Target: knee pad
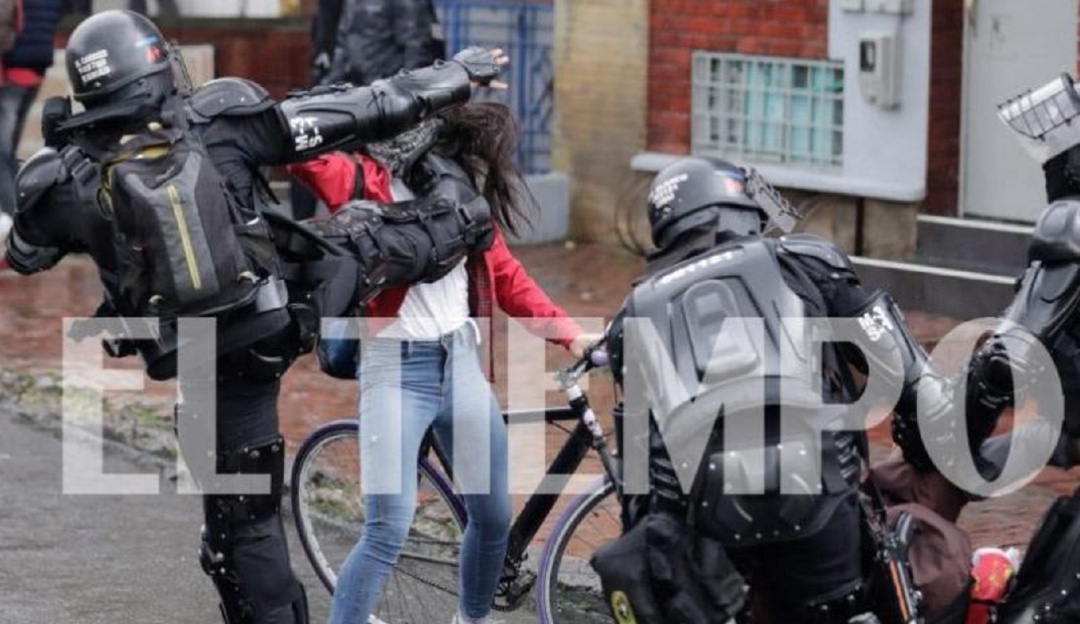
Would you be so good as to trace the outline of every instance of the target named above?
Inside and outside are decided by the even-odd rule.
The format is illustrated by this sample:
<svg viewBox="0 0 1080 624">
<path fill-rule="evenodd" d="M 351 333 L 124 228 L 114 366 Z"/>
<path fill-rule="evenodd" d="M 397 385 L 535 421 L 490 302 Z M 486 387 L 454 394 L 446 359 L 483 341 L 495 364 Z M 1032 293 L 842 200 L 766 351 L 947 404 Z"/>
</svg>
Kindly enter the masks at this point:
<svg viewBox="0 0 1080 624">
<path fill-rule="evenodd" d="M 227 624 L 243 624 L 254 622 L 254 612 L 249 602 L 244 598 L 238 582 L 236 572 L 233 568 L 225 545 L 226 535 L 217 533 L 211 534 L 212 529 L 205 524 L 202 529 L 199 553 L 199 560 L 203 570 L 211 579 L 222 601 L 219 606 L 223 620 Z"/>
<path fill-rule="evenodd" d="M 219 458 L 218 471 L 222 473 L 247 474 L 271 474 L 271 493 L 266 495 L 205 495 L 204 500 L 205 521 L 200 559 L 203 569 L 212 579 L 222 599 L 221 610 L 227 624 L 267 623 L 298 624 L 307 622 L 306 595 L 291 570 L 285 535 L 278 512 L 283 483 L 284 443 L 279 437 L 269 443 L 225 453 Z"/>
<path fill-rule="evenodd" d="M 260 521 L 277 515 L 283 490 L 284 464 L 284 440 L 280 435 L 269 442 L 220 453 L 217 464 L 219 474 L 269 475 L 271 483 L 270 493 L 254 495 L 206 495 L 207 521 L 239 523 Z"/>
</svg>

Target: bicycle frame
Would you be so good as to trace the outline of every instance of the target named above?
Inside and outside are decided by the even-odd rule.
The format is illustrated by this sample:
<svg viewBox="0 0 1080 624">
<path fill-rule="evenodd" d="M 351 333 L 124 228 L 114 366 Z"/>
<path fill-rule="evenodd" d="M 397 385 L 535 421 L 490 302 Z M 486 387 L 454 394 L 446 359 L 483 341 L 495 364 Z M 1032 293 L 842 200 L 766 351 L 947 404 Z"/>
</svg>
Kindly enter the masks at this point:
<svg viewBox="0 0 1080 624">
<path fill-rule="evenodd" d="M 511 526 L 500 594 L 509 601 L 509 608 L 514 608 L 531 587 L 531 581 L 521 586 L 513 586 L 520 575 L 520 565 L 524 561 L 527 549 L 552 511 L 570 478 L 591 450 L 597 450 L 608 478 L 617 483 L 621 482 L 618 461 L 606 446 L 606 435 L 577 380 L 594 366 L 587 356 L 576 364 L 558 373 L 557 380 L 569 400 L 568 406 L 503 413 L 506 422 L 542 419 L 547 423 L 577 421 L 577 424 L 547 469 L 536 491 L 529 498 Z M 429 431 L 421 450 L 421 458 L 433 451 L 440 466 L 449 478 L 453 479 L 452 467 L 448 457 Z M 468 517 L 460 498 L 457 503 L 464 516 Z"/>
<path fill-rule="evenodd" d="M 507 558 L 514 560 L 519 559 L 555 505 L 569 477 L 580 465 L 593 445 L 593 436 L 586 425 L 580 421 L 547 469 L 538 490 L 559 492 L 552 494 L 535 493 L 530 496 L 521 512 L 517 516 L 511 527 Z M 542 417 L 548 423 L 580 420 L 577 412 L 569 407 L 558 407 L 544 410 L 531 410 L 503 414 L 506 421 Z M 433 451 L 439 466 L 452 482 L 453 476 L 451 461 L 429 432 L 422 447 L 421 456 Z"/>
</svg>

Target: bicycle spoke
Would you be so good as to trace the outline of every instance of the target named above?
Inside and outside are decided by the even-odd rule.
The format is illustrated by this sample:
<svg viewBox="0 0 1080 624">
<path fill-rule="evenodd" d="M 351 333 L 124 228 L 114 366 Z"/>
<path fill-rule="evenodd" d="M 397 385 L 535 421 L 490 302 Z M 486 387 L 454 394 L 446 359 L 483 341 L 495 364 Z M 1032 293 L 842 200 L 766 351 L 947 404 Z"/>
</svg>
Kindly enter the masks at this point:
<svg viewBox="0 0 1080 624">
<path fill-rule="evenodd" d="M 325 426 L 313 435 L 299 450 L 293 472 L 293 506 L 304 550 L 322 580 L 331 588 L 336 580 L 336 572 L 364 531 L 364 513 L 360 490 L 360 474 L 356 423 L 340 422 Z M 414 521 L 396 567 L 390 574 L 378 607 L 368 624 L 426 624 L 448 620 L 457 607 L 457 570 L 463 529 L 442 489 L 431 480 L 443 478 L 425 467 L 419 474 L 418 503 Z"/>
</svg>

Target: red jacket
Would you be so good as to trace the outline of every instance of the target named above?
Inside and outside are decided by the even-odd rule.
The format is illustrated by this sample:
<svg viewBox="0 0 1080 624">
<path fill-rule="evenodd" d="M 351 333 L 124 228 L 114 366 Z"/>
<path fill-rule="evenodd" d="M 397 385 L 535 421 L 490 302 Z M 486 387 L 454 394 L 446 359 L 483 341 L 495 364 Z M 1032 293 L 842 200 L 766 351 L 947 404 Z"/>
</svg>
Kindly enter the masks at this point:
<svg viewBox="0 0 1080 624">
<path fill-rule="evenodd" d="M 534 333 L 548 338 L 565 347 L 582 332 L 581 327 L 538 286 L 510 251 L 500 230 L 496 225 L 493 244 L 486 252 L 471 255 L 468 260 L 470 313 L 477 318 L 491 318 L 493 303 Z M 350 156 L 336 152 L 303 163 L 288 165 L 289 172 L 311 189 L 333 212 L 355 197 L 357 166 L 363 167 L 363 187 L 360 198 L 378 201 L 391 201 L 389 172 L 377 162 L 363 155 Z M 409 287 L 392 287 L 384 290 L 366 306 L 365 315 L 370 318 L 396 318 Z M 493 343 L 489 336 L 489 350 Z"/>
</svg>

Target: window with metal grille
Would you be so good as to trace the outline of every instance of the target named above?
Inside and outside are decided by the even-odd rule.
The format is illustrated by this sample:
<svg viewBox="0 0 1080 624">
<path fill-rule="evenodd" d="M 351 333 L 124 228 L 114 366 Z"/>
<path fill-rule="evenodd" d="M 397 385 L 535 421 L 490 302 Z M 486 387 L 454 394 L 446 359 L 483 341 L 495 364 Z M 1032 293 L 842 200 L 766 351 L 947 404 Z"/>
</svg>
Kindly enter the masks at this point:
<svg viewBox="0 0 1080 624">
<path fill-rule="evenodd" d="M 511 85 L 510 90 L 479 92 L 477 98 L 501 101 L 509 105 L 515 114 L 520 128 L 519 161 L 527 173 L 543 173 L 551 170 L 551 141 L 554 109 L 553 94 L 554 66 L 553 58 L 554 10 L 551 0 L 434 0 L 446 37 L 448 51 L 450 55 L 467 46 L 500 47 L 510 55 L 511 63 L 501 71 L 501 79 Z"/>
<path fill-rule="evenodd" d="M 698 51 L 694 53 L 692 72 L 692 148 L 694 153 L 756 163 L 782 165 L 805 169 L 837 169 L 841 167 L 843 154 L 843 96 L 844 74 L 842 62 L 808 60 Z"/>
</svg>

